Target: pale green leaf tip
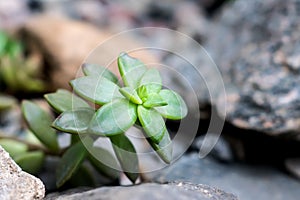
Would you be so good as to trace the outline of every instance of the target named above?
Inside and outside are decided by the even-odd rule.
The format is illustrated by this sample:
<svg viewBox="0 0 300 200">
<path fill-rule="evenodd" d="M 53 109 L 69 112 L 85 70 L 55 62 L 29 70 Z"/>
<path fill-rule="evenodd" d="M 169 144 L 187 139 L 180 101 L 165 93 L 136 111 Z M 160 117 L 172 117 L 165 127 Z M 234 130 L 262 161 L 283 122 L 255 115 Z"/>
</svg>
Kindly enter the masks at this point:
<svg viewBox="0 0 300 200">
<path fill-rule="evenodd" d="M 126 90 L 126 88 L 120 88 L 119 91 L 122 95 L 130 101 L 135 104 L 139 104 L 137 105 L 143 104 L 143 102 L 138 95 L 134 90 L 132 90 L 132 94 L 131 95 L 130 91 Z"/>
<path fill-rule="evenodd" d="M 167 102 L 163 101 L 159 102 L 145 101 L 143 104 L 144 107 L 148 108 L 157 107 L 166 106 L 169 104 Z"/>
<path fill-rule="evenodd" d="M 166 164 L 171 164 L 171 158 L 165 158 L 163 159 Z"/>
<path fill-rule="evenodd" d="M 83 63 L 82 66 L 83 69 L 87 67 L 87 63 Z"/>
<path fill-rule="evenodd" d="M 129 55 L 125 52 L 121 52 L 119 55 L 119 57 L 122 57 L 127 56 Z"/>
<path fill-rule="evenodd" d="M 77 81 L 75 79 L 70 81 L 69 82 L 70 87 L 74 90 L 75 88 L 75 83 L 73 82 Z"/>
<path fill-rule="evenodd" d="M 124 52 L 121 52 L 119 55 L 117 61 L 118 59 L 118 65 L 120 68 L 120 64 L 121 66 L 123 61 L 127 56 L 128 58 L 128 54 Z"/>
<path fill-rule="evenodd" d="M 134 185 L 137 179 L 138 179 L 139 175 L 138 173 L 125 173 L 125 174 L 130 181 L 131 181 Z"/>
</svg>

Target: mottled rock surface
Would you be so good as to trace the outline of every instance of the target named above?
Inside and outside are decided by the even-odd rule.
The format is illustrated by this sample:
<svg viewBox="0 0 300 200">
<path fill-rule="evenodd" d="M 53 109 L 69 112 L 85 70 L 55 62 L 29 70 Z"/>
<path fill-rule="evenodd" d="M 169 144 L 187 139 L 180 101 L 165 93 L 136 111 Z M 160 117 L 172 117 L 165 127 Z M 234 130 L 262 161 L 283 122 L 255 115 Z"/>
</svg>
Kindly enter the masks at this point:
<svg viewBox="0 0 300 200">
<path fill-rule="evenodd" d="M 275 168 L 266 166 L 256 165 L 251 166 L 235 163 L 229 163 L 225 164 L 215 160 L 211 157 L 207 157 L 203 159 L 199 159 L 197 152 L 192 154 L 184 156 L 172 165 L 165 169 L 144 175 L 146 178 L 163 183 L 176 180 L 177 181 L 183 181 L 192 182 L 196 184 L 204 184 L 213 186 L 234 194 L 240 199 L 245 200 L 265 200 L 270 199 L 274 200 L 299 199 L 300 191 L 299 192 L 300 182 Z"/>
<path fill-rule="evenodd" d="M 212 187 L 204 185 L 181 182 L 171 182 L 173 183 L 163 185 L 154 183 L 148 183 L 134 186 L 122 187 L 102 187 L 97 189 L 81 192 L 75 193 L 72 191 L 60 195 L 58 194 L 51 194 L 46 197 L 46 200 L 80 200 L 84 199 L 95 200 L 112 200 L 116 199 L 121 200 L 125 200 L 129 199 L 134 200 L 161 200 L 165 199 L 184 200 L 211 200 L 237 200 L 237 198 L 233 195 Z"/>
<path fill-rule="evenodd" d="M 20 199 L 24 200 L 43 199 L 45 194 L 45 189 L 43 183 L 37 178 L 27 173 L 22 171 L 20 167 L 12 160 L 7 152 L 0 146 L 0 200 L 11 200 Z"/>
<path fill-rule="evenodd" d="M 209 35 L 209 40 L 206 46 L 222 72 L 226 84 L 227 96 L 227 120 L 239 127 L 258 130 L 275 135 L 288 132 L 300 132 L 300 42 L 300 25 L 299 21 L 300 15 L 300 2 L 293 0 L 284 1 L 276 0 L 268 0 L 264 1 L 256 0 L 251 1 L 235 1 L 225 9 Z"/>
</svg>

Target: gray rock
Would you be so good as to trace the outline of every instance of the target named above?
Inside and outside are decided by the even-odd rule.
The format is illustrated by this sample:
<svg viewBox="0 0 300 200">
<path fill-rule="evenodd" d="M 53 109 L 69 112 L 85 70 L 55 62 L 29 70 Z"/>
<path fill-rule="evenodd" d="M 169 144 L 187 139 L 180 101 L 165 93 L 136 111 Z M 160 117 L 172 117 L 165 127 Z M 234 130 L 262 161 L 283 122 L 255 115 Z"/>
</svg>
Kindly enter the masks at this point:
<svg viewBox="0 0 300 200">
<path fill-rule="evenodd" d="M 21 110 L 19 106 L 15 106 L 10 109 L 6 110 L 0 112 L 0 131 L 8 135 L 12 136 L 17 134 L 21 132 L 22 124 Z"/>
<path fill-rule="evenodd" d="M 300 65 L 299 61 L 300 51 L 299 35 L 300 27 L 299 21 L 300 13 L 300 6 L 299 1 L 291 0 L 286 1 L 272 0 L 261 1 L 259 0 L 251 1 L 235 1 L 223 11 L 219 20 L 211 30 L 210 36 L 206 46 L 222 72 L 226 86 L 227 94 L 227 120 L 239 127 L 261 131 L 274 135 L 278 135 L 282 133 L 293 132 L 300 133 L 300 119 Z"/>
<path fill-rule="evenodd" d="M 154 183 L 148 183 L 134 186 L 126 187 L 103 187 L 83 192 L 71 190 L 71 191 L 61 195 L 57 193 L 51 194 L 46 197 L 46 200 L 80 200 L 84 199 L 95 200 L 112 200 L 116 199 L 121 200 L 125 199 L 138 200 L 142 199 L 145 200 L 157 200 L 168 199 L 189 200 L 193 199 L 202 200 L 207 200 L 211 199 L 216 200 L 238 200 L 235 196 L 218 189 L 209 186 L 198 184 L 194 184 L 182 182 L 171 182 L 173 183 L 163 185 Z"/>
<path fill-rule="evenodd" d="M 239 199 L 248 200 L 260 200 L 273 199 L 271 200 L 299 199 L 300 191 L 299 191 L 300 183 L 295 179 L 271 167 L 259 166 L 252 166 L 234 163 L 226 164 L 218 162 L 209 157 L 203 159 L 199 159 L 198 154 L 194 153 L 189 155 L 185 155 L 174 164 L 163 170 L 143 175 L 150 180 L 164 183 L 165 182 L 177 180 L 192 182 L 196 184 L 200 183 L 208 185 L 212 185 L 228 192 L 235 194 Z"/>
<path fill-rule="evenodd" d="M 285 165 L 288 171 L 294 175 L 296 177 L 300 179 L 300 158 L 289 158 L 291 159 L 287 159 L 285 162 Z"/>
<path fill-rule="evenodd" d="M 237 200 L 238 198 L 234 195 L 223 191 L 217 188 L 206 185 L 200 184 L 195 184 L 187 182 L 177 181 L 167 183 L 170 185 L 174 185 L 185 190 L 190 191 L 194 191 L 202 193 L 203 196 L 208 199 L 221 200 Z"/>
<path fill-rule="evenodd" d="M 43 199 L 45 193 L 45 189 L 43 183 L 37 178 L 27 173 L 22 171 L 20 167 L 12 160 L 7 152 L 0 146 L 0 200 L 10 200 L 19 199 L 26 200 L 39 199 Z"/>
<path fill-rule="evenodd" d="M 5 30 L 10 30 L 19 27 L 29 16 L 29 12 L 26 6 L 26 1 L 20 0 L 12 0 L 10 1 L 1 1 L 0 4 L 0 14 L 1 12 L 0 21 L 0 29 Z"/>
<path fill-rule="evenodd" d="M 234 160 L 234 156 L 231 148 L 229 143 L 225 138 L 221 136 L 213 148 L 209 155 L 218 160 L 222 162 L 231 162 Z M 199 150 L 203 144 L 205 137 L 204 135 L 197 137 L 192 144 L 192 148 Z M 207 142 L 210 143 L 210 141 Z"/>
</svg>

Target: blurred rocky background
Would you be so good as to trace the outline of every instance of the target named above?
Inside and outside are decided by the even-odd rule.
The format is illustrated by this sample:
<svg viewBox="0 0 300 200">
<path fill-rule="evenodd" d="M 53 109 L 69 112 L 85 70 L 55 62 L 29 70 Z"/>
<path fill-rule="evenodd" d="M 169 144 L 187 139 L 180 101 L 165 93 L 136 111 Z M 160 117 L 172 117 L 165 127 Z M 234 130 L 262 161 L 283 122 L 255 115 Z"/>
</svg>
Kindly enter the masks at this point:
<svg viewBox="0 0 300 200">
<path fill-rule="evenodd" d="M 129 49 L 137 44 L 167 46 L 171 48 L 181 47 L 181 53 L 188 56 L 205 78 L 205 82 L 199 78 L 192 67 L 171 54 L 162 51 L 153 53 L 141 52 L 135 55 L 145 62 L 160 62 L 173 68 L 182 73 L 196 93 L 198 106 L 189 101 L 191 94 L 178 78 L 162 70 L 162 74 L 167 85 L 174 88 L 185 97 L 192 114 L 199 107 L 201 115 L 197 135 L 193 143 L 181 158 L 165 169 L 143 175 L 144 180 L 159 183 L 178 181 L 190 182 L 198 185 L 198 190 L 204 191 L 202 183 L 229 192 L 220 194 L 213 188 L 205 188 L 212 193 L 198 199 L 234 199 L 233 193 L 240 199 L 251 200 L 280 199 L 298 199 L 300 194 L 300 41 L 300 0 L 282 0 L 186 0 L 146 0 L 142 1 L 132 0 L 123 1 L 117 0 L 26 0 L 2 0 L 0 4 L 0 30 L 23 43 L 23 59 L 33 67 L 27 67 L 37 73 L 33 74 L 44 86 L 38 90 L 33 85 L 17 76 L 11 81 L 1 80 L 1 94 L 13 96 L 13 108 L 0 111 L 0 131 L 6 134 L 21 134 L 23 126 L 17 102 L 24 98 L 41 99 L 44 93 L 59 88 L 69 88 L 68 81 L 76 76 L 83 61 L 96 46 L 115 34 L 135 28 L 148 27 L 156 27 L 173 29 L 188 36 L 203 46 L 214 61 L 220 72 L 225 85 L 226 97 L 222 96 L 222 87 L 215 85 L 216 75 L 211 63 L 206 60 L 198 48 L 168 34 L 145 33 L 120 39 L 108 48 L 96 59 L 100 62 L 109 63 L 108 59 L 119 54 L 118 49 Z M 218 119 L 226 119 L 220 139 L 208 156 L 202 159 L 197 156 L 208 129 L 212 113 L 218 113 Z M 178 192 L 173 183 L 164 188 L 149 184 L 144 186 L 167 196 L 166 190 L 175 191 L 184 198 L 194 197 L 194 190 L 190 194 Z M 46 184 L 48 191 L 54 190 L 51 184 L 51 170 L 46 165 L 44 171 L 39 175 Z M 176 130 L 178 123 L 167 122 L 170 130 Z M 15 74 L 23 73 L 24 68 L 14 68 Z M 8 104 L 8 99 L 0 99 L 0 104 Z M 205 84 L 214 85 L 210 92 Z M 32 76 L 26 68 L 24 73 Z M 219 98 L 210 100 L 210 96 L 219 97 Z M 223 111 L 226 102 L 226 116 Z M 194 184 L 185 187 L 196 188 Z M 136 191 L 143 191 L 139 185 Z M 1 60 L 0 69 L 2 64 L 7 61 Z M 24 84 L 15 84 L 17 80 Z M 83 198 L 89 193 L 82 193 Z M 74 199 L 81 198 L 75 195 Z"/>
</svg>

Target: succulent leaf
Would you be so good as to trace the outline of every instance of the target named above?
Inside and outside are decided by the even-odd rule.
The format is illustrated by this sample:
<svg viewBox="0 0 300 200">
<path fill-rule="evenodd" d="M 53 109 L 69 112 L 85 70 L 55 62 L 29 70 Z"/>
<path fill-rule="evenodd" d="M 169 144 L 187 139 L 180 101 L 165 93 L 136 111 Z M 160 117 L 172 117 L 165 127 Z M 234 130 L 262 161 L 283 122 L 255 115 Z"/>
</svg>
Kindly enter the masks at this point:
<svg viewBox="0 0 300 200">
<path fill-rule="evenodd" d="M 139 88 L 142 86 L 144 86 L 144 89 L 142 89 L 147 91 L 143 92 L 142 92 L 139 90 L 138 89 L 140 97 L 143 98 L 146 92 L 147 95 L 145 96 L 147 96 L 152 93 L 159 93 L 162 87 L 162 80 L 158 70 L 156 69 L 148 69 L 141 78 L 140 82 L 139 83 Z"/>
<path fill-rule="evenodd" d="M 36 174 L 41 168 L 43 164 L 45 156 L 43 152 L 41 151 L 30 151 L 32 152 L 28 152 L 20 154 L 14 157 L 15 162 L 25 171 L 32 174 Z"/>
<path fill-rule="evenodd" d="M 149 139 L 156 143 L 159 143 L 163 137 L 166 129 L 165 123 L 163 119 L 159 113 L 153 109 L 148 109 L 141 105 L 139 105 L 137 109 L 138 117 L 139 120 L 142 125 L 143 128 L 147 137 L 149 137 Z"/>
<path fill-rule="evenodd" d="M 156 107 L 155 108 L 162 116 L 169 119 L 178 120 L 184 118 L 187 114 L 188 109 L 184 101 L 180 95 L 175 92 L 171 90 L 163 89 L 165 90 L 161 90 L 159 94 L 167 103 L 167 105 L 166 106 Z"/>
<path fill-rule="evenodd" d="M 102 77 L 92 76 L 85 76 L 71 81 L 70 83 L 76 93 L 83 98 L 84 98 L 94 103 L 101 105 L 111 102 L 114 98 L 123 97 L 120 93 L 119 90 L 119 86 L 107 79 Z"/>
<path fill-rule="evenodd" d="M 57 187 L 60 187 L 74 175 L 80 167 L 87 154 L 86 148 L 84 146 L 81 141 L 80 141 L 70 147 L 63 155 L 60 161 L 56 170 L 56 183 Z"/>
<path fill-rule="evenodd" d="M 86 133 L 87 130 L 89 125 L 90 121 L 95 113 L 93 109 L 89 108 L 80 108 L 76 110 L 74 110 L 66 111 L 56 118 L 57 119 L 53 122 L 52 127 L 60 131 L 75 134 Z"/>
<path fill-rule="evenodd" d="M 77 96 L 76 96 L 67 90 L 63 89 L 58 89 L 55 93 L 51 93 L 44 95 L 45 98 L 51 107 L 54 108 L 57 113 L 61 113 L 70 110 L 74 110 L 80 108 L 86 108 L 90 107 L 87 102 Z"/>
<path fill-rule="evenodd" d="M 144 103 L 143 104 L 144 107 L 150 108 L 160 106 L 166 106 L 167 104 L 167 103 L 160 95 L 156 93 L 151 93 L 153 94 L 149 94 L 147 98 L 146 98 Z"/>
<path fill-rule="evenodd" d="M 42 143 L 50 149 L 57 152 L 59 149 L 56 132 L 55 130 L 51 128 L 52 119 L 46 111 L 45 111 L 37 105 L 36 104 L 26 100 L 22 102 L 22 112 L 25 119 L 29 127 L 29 128 Z"/>
<path fill-rule="evenodd" d="M 118 58 L 118 63 L 119 71 L 125 86 L 128 87 L 130 87 L 136 90 L 139 85 L 140 80 L 143 75 L 146 71 L 147 69 L 145 65 L 139 60 L 132 57 L 125 53 L 121 53 Z"/>
<path fill-rule="evenodd" d="M 126 99 L 122 98 L 120 98 L 106 104 L 99 109 L 95 114 L 90 123 L 89 128 L 89 133 L 94 134 L 106 136 L 109 136 L 123 133 L 129 129 L 135 122 L 137 118 L 136 108 L 137 106 Z"/>
<path fill-rule="evenodd" d="M 138 95 L 136 91 L 136 90 L 133 89 L 129 87 L 124 87 L 119 89 L 120 93 L 130 101 L 133 103 L 138 104 L 142 104 L 143 102 Z"/>
<path fill-rule="evenodd" d="M 132 182 L 133 183 L 135 183 L 138 177 L 139 166 L 137 154 L 135 149 L 133 145 L 129 139 L 127 138 L 125 134 L 120 134 L 110 137 L 110 138 L 113 145 L 113 148 L 123 170 L 126 175 Z"/>
<path fill-rule="evenodd" d="M 106 78 L 116 84 L 118 83 L 118 79 L 116 75 L 111 72 L 111 71 L 104 67 L 100 66 L 96 64 L 94 64 L 84 63 L 82 67 L 83 71 L 83 73 L 87 76 L 93 76 L 102 77 Z"/>
<path fill-rule="evenodd" d="M 13 158 L 18 155 L 23 153 L 27 152 L 28 148 L 29 147 L 25 144 L 21 142 L 15 140 L 9 139 L 1 139 L 0 141 L 0 145 L 9 153 L 12 158 Z"/>
<path fill-rule="evenodd" d="M 147 140 L 151 146 L 156 152 L 163 161 L 168 164 L 171 163 L 172 159 L 172 142 L 171 140 L 168 132 L 166 128 L 165 130 L 167 132 L 165 132 L 163 137 L 159 143 L 155 143 L 154 141 L 149 138 L 147 138 Z"/>
</svg>

